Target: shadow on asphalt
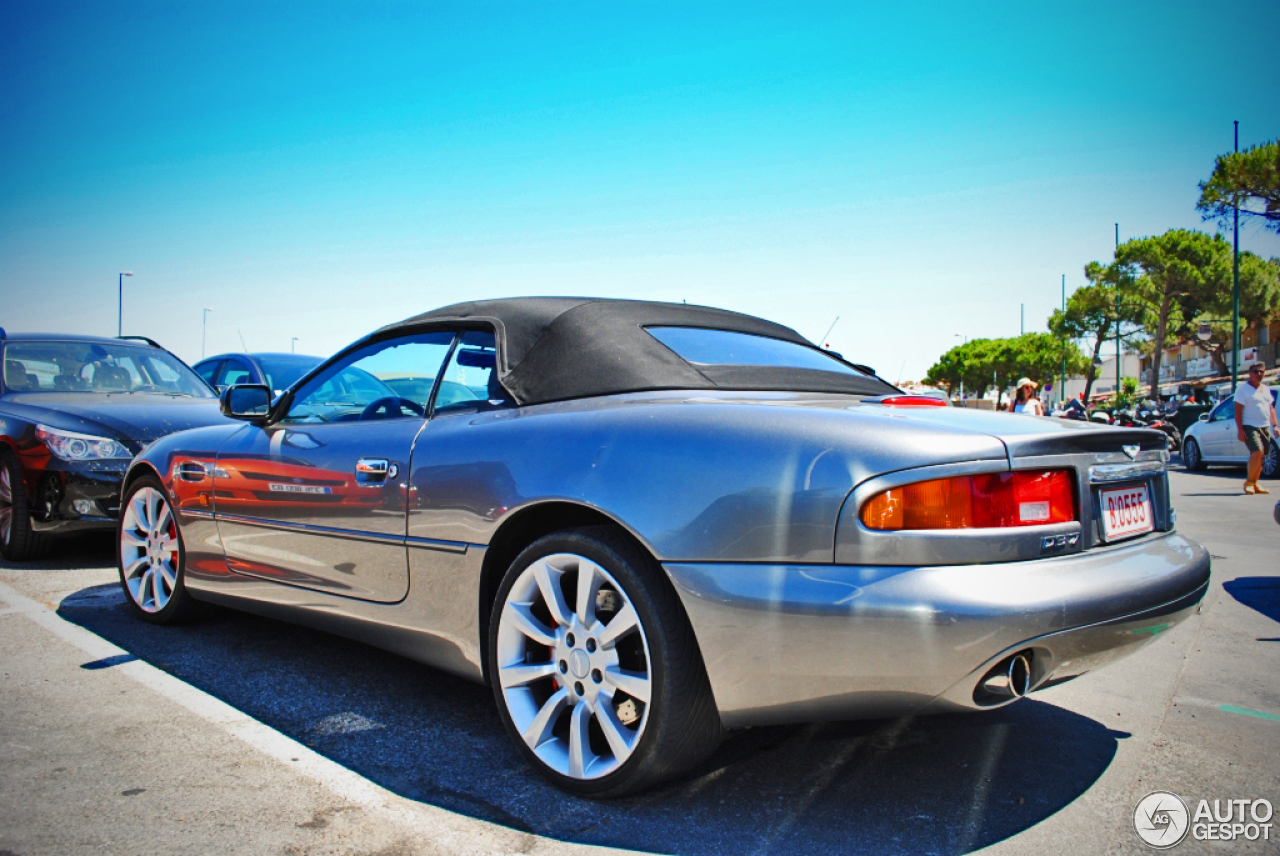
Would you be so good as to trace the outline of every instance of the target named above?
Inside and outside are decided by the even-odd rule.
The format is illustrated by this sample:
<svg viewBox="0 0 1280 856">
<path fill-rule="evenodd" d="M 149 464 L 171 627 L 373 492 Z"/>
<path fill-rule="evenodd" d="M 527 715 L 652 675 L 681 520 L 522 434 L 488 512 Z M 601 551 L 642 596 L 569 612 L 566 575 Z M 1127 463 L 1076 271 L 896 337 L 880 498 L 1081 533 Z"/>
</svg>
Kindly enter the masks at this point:
<svg viewBox="0 0 1280 856">
<path fill-rule="evenodd" d="M 1106 770 L 1125 734 L 1053 705 L 1030 700 L 990 713 L 750 729 L 730 736 L 707 764 L 682 781 L 631 799 L 608 802 L 583 801 L 555 790 L 528 768 L 507 739 L 488 689 L 364 645 L 307 629 L 225 610 L 183 627 L 153 627 L 130 616 L 117 585 L 87 588 L 63 600 L 58 614 L 284 733 L 399 795 L 514 828 L 566 841 L 679 854 L 849 852 L 962 854 L 1015 835 L 1075 801 Z M 84 668 L 109 668 L 116 663 L 97 660 Z M 103 565 L 111 561 L 109 544 L 99 560 Z"/>
<path fill-rule="evenodd" d="M 1280 577 L 1240 577 L 1223 583 L 1224 590 L 1241 603 L 1254 609 L 1274 621 L 1280 622 Z"/>
</svg>

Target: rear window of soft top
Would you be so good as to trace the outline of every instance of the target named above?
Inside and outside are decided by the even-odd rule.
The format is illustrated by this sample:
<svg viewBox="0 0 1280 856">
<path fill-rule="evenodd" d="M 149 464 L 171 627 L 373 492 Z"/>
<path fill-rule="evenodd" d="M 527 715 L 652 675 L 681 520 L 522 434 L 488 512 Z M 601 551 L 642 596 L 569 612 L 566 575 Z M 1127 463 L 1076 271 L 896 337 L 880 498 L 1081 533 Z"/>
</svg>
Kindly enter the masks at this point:
<svg viewBox="0 0 1280 856">
<path fill-rule="evenodd" d="M 752 366 L 814 370 L 859 376 L 865 375 L 833 356 L 817 349 L 794 342 L 741 332 L 706 328 L 686 327 L 655 327 L 645 328 L 648 333 L 687 362 L 697 365 Z"/>
</svg>

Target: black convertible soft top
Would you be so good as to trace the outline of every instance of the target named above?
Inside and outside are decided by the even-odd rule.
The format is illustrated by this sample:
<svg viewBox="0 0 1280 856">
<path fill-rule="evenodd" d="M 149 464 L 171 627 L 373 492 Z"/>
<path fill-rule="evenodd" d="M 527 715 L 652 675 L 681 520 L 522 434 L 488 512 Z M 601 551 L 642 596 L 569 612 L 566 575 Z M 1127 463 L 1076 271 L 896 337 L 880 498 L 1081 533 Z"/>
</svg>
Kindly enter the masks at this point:
<svg viewBox="0 0 1280 856">
<path fill-rule="evenodd" d="M 533 297 L 465 302 L 428 312 L 382 328 L 373 335 L 380 338 L 392 332 L 459 323 L 493 328 L 497 338 L 499 380 L 520 405 L 618 393 L 668 389 L 713 389 L 829 392 L 880 396 L 897 390 L 877 377 L 860 373 L 760 366 L 690 364 L 645 331 L 647 327 L 685 327 L 732 331 L 787 341 L 818 350 L 791 328 L 751 316 L 708 307 L 647 301 L 562 297 Z"/>
</svg>

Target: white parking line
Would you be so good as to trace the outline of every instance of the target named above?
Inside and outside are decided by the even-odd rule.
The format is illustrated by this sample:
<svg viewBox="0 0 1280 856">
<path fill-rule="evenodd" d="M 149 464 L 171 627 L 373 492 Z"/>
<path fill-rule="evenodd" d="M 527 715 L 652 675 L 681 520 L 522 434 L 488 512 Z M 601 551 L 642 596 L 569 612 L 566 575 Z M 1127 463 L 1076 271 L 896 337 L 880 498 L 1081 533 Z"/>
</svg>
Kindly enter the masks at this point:
<svg viewBox="0 0 1280 856">
<path fill-rule="evenodd" d="M 538 839 L 511 829 L 404 799 L 216 698 L 143 661 L 130 660 L 111 667 L 112 672 L 125 675 L 304 776 L 320 784 L 344 800 L 375 813 L 407 830 L 428 837 L 446 853 L 619 852 Z M 56 614 L 51 608 L 21 594 L 0 581 L 0 614 L 20 614 L 83 652 L 95 661 L 130 653 Z"/>
</svg>

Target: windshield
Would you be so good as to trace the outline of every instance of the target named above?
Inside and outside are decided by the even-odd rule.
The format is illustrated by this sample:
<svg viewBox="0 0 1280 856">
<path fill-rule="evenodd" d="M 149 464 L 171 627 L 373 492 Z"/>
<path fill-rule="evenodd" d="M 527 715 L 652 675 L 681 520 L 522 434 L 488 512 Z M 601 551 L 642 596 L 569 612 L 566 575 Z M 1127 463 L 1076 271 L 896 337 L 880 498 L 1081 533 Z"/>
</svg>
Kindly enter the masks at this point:
<svg viewBox="0 0 1280 856">
<path fill-rule="evenodd" d="M 145 392 L 213 399 L 213 392 L 191 369 L 169 353 L 158 349 L 122 343 L 59 341 L 18 341 L 7 343 L 4 350 L 4 385 L 7 392 L 39 393 L 48 392 L 96 392 L 100 393 Z"/>
</svg>

